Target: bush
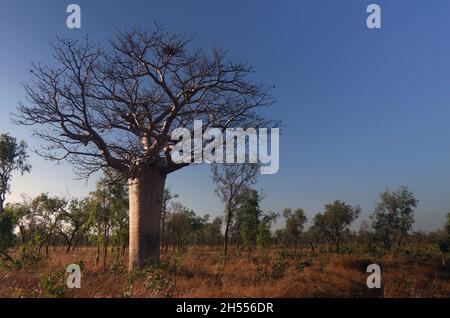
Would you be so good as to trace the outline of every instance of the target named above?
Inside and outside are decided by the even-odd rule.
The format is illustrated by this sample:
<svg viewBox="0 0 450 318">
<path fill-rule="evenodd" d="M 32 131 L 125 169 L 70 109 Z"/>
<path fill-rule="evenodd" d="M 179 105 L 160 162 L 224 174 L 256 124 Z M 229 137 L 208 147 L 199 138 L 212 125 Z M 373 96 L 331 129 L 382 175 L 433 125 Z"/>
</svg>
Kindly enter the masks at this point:
<svg viewBox="0 0 450 318">
<path fill-rule="evenodd" d="M 110 272 L 114 273 L 115 274 L 122 274 L 126 272 L 126 268 L 121 259 L 117 259 L 113 264 L 111 264 L 109 268 Z"/>
<path fill-rule="evenodd" d="M 280 251 L 276 259 L 271 271 L 270 278 L 271 281 L 276 281 L 282 278 L 283 278 L 287 271 L 289 266 L 288 262 L 286 258 L 288 254 L 283 251 Z"/>
<path fill-rule="evenodd" d="M 21 253 L 19 259 L 15 260 L 14 265 L 16 269 L 30 268 L 36 269 L 45 260 L 44 256 L 35 249 L 31 248 L 28 248 L 28 246 L 22 246 L 21 249 Z"/>
<path fill-rule="evenodd" d="M 80 267 L 80 269 L 82 272 L 85 266 L 83 259 L 79 259 L 79 261 L 75 263 Z"/>
<path fill-rule="evenodd" d="M 152 297 L 171 297 L 172 282 L 168 274 L 168 262 L 158 262 L 160 263 L 155 263 L 148 266 L 144 269 L 144 287 L 152 291 Z"/>
<path fill-rule="evenodd" d="M 297 257 L 295 261 L 296 270 L 300 272 L 302 272 L 306 267 L 310 267 L 312 264 L 312 260 L 310 259 L 308 259 L 304 261 L 299 257 Z"/>
<path fill-rule="evenodd" d="M 64 271 L 57 271 L 59 272 L 54 272 L 47 275 L 42 276 L 40 282 L 40 287 L 44 295 L 44 296 L 57 297 L 63 297 L 65 293 L 66 285 L 66 276 Z"/>
<path fill-rule="evenodd" d="M 8 254 L 8 249 L 13 246 L 15 238 L 13 231 L 15 226 L 15 219 L 12 213 L 6 210 L 0 214 L 0 256 L 8 261 L 12 261 L 12 258 Z"/>
<path fill-rule="evenodd" d="M 127 298 L 131 298 L 134 296 L 133 291 L 133 287 L 137 280 L 143 279 L 145 288 L 151 291 L 151 297 L 171 297 L 172 293 L 171 293 L 173 285 L 171 280 L 169 276 L 169 264 L 164 261 L 160 262 L 149 262 L 145 268 L 141 270 L 133 270 L 127 274 L 127 286 L 122 294 L 122 297 Z"/>
<path fill-rule="evenodd" d="M 145 287 L 150 290 L 151 290 L 154 297 L 158 297 L 162 296 L 166 297 L 170 297 L 171 295 L 170 291 L 171 287 L 171 283 L 170 279 L 166 273 L 160 270 L 155 270 L 148 273 L 145 278 Z"/>
</svg>

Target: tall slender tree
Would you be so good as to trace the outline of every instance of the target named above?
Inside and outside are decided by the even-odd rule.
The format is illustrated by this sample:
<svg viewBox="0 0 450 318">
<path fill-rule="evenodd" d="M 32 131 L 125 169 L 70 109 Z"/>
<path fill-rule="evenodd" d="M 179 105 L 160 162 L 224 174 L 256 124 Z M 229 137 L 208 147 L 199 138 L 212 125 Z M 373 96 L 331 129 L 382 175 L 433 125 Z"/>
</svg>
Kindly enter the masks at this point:
<svg viewBox="0 0 450 318">
<path fill-rule="evenodd" d="M 232 224 L 235 220 L 236 213 L 242 202 L 242 194 L 250 185 L 255 183 L 257 175 L 259 171 L 259 165 L 255 164 L 212 164 L 213 180 L 217 184 L 216 192 L 217 194 L 225 205 L 225 223 L 224 246 L 224 260 L 227 260 L 229 237 Z"/>
<path fill-rule="evenodd" d="M 240 235 L 247 250 L 248 260 L 251 261 L 251 254 L 255 247 L 257 242 L 258 227 L 260 222 L 261 222 L 260 218 L 263 212 L 260 208 L 259 204 L 260 202 L 260 196 L 256 190 L 252 189 L 248 189 L 243 193 L 242 203 L 238 214 L 241 218 Z"/>
<path fill-rule="evenodd" d="M 0 134 L 0 213 L 2 213 L 4 209 L 4 204 L 6 196 L 10 189 L 10 183 L 13 171 L 17 171 L 23 174 L 31 170 L 31 166 L 28 162 L 27 145 L 24 141 L 18 142 L 16 138 L 12 137 L 7 134 Z"/>
<path fill-rule="evenodd" d="M 165 239 L 166 229 L 166 225 L 168 209 L 170 201 L 176 198 L 178 198 L 178 194 L 172 194 L 170 190 L 165 188 L 164 192 L 162 208 L 162 212 L 161 227 L 162 227 L 161 234 L 161 245 L 164 250 L 167 246 Z"/>
</svg>

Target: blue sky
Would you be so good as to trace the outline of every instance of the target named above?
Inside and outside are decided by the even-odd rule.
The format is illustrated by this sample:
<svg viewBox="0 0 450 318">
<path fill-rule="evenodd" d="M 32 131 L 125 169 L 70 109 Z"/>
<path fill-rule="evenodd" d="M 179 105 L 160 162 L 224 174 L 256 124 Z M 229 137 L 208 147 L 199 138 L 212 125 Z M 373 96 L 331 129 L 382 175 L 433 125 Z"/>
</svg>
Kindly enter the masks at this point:
<svg viewBox="0 0 450 318">
<path fill-rule="evenodd" d="M 251 62 L 258 72 L 255 77 L 258 82 L 275 87 L 272 92 L 276 102 L 267 115 L 283 121 L 280 150 L 280 171 L 275 175 L 261 176 L 258 185 L 266 194 L 263 204 L 264 210 L 280 211 L 284 207 L 303 208 L 310 217 L 322 210 L 325 203 L 338 199 L 363 207 L 362 221 L 372 212 L 379 192 L 387 188 L 394 189 L 402 185 L 410 187 L 420 201 L 416 214 L 416 228 L 431 230 L 441 226 L 450 207 L 450 18 L 450 2 L 443 0 L 408 0 L 386 1 L 379 0 L 237 1 L 105 1 L 0 1 L 0 131 L 9 133 L 28 142 L 33 149 L 39 147 L 41 141 L 31 138 L 31 129 L 12 125 L 8 118 L 25 95 L 21 84 L 30 80 L 29 67 L 31 62 L 51 62 L 52 51 L 49 44 L 59 35 L 78 37 L 87 34 L 100 43 L 114 34 L 115 30 L 136 25 L 149 28 L 156 21 L 171 31 L 195 33 L 197 45 L 207 47 L 214 45 L 229 49 L 231 58 Z M 32 155 L 33 172 L 23 177 L 15 176 L 9 200 L 19 200 L 22 193 L 33 195 L 47 191 L 54 194 L 86 195 L 92 188 L 95 182 L 76 181 L 72 167 L 66 164 L 59 166 Z M 188 167 L 168 177 L 168 186 L 179 195 L 182 202 L 199 213 L 221 214 L 223 208 L 214 193 L 208 166 Z M 67 30 L 65 7 L 71 3 L 80 4 L 82 11 L 82 30 Z M 366 6 L 371 3 L 380 4 L 382 11 L 382 30 L 369 30 L 366 26 Z"/>
</svg>

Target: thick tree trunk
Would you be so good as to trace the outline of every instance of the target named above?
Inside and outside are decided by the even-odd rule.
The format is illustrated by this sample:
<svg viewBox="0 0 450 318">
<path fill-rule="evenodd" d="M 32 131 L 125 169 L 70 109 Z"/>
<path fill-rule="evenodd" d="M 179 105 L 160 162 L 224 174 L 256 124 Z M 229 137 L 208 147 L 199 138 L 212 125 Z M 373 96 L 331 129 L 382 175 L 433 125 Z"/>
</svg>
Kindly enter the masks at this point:
<svg viewBox="0 0 450 318">
<path fill-rule="evenodd" d="M 165 176 L 157 168 L 151 167 L 143 173 L 140 177 L 129 180 L 129 208 L 130 212 L 129 269 L 143 268 L 150 259 L 159 261 L 160 253 L 160 235 L 161 217 L 165 180 Z"/>
</svg>

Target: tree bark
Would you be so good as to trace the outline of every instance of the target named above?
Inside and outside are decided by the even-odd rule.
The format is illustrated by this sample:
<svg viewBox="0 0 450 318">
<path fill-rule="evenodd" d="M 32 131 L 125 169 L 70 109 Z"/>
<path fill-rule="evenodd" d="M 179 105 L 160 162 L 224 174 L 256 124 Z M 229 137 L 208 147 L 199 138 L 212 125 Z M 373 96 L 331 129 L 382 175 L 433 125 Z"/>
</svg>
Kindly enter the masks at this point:
<svg viewBox="0 0 450 318">
<path fill-rule="evenodd" d="M 165 180 L 165 174 L 155 167 L 150 167 L 137 178 L 129 179 L 129 209 L 130 213 L 129 270 L 143 268 L 150 259 L 159 261 L 160 253 L 160 235 L 161 217 Z"/>
<path fill-rule="evenodd" d="M 103 269 L 105 273 L 107 269 L 107 259 L 109 240 L 109 227 L 105 225 L 104 238 L 104 247 L 103 264 Z"/>
<path fill-rule="evenodd" d="M 224 262 L 228 261 L 227 260 L 228 247 L 229 231 L 230 218 L 228 218 L 227 224 L 225 229 L 224 238 Z"/>
<path fill-rule="evenodd" d="M 97 238 L 97 244 L 96 253 L 95 262 L 96 266 L 97 266 L 99 262 L 100 252 L 100 247 L 99 238 Z"/>
</svg>

